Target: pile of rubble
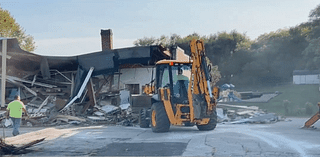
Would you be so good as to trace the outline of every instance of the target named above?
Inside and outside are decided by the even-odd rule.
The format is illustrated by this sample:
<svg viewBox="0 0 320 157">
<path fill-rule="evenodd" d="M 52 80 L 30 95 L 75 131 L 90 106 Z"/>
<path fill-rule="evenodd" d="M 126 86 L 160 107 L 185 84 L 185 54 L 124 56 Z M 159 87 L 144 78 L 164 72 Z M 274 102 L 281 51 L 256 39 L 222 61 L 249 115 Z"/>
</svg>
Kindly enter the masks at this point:
<svg viewBox="0 0 320 157">
<path fill-rule="evenodd" d="M 276 122 L 284 119 L 283 117 L 279 116 L 274 113 L 267 113 L 267 111 L 260 109 L 256 106 L 243 106 L 237 105 L 223 104 L 219 103 L 218 106 L 217 110 L 218 120 L 220 122 L 229 122 L 232 124 L 252 123 L 256 123 L 256 124 Z"/>
<path fill-rule="evenodd" d="M 8 76 L 7 81 L 12 84 L 9 87 L 7 101 L 12 101 L 15 94 L 20 93 L 22 100 L 26 105 L 29 117 L 24 117 L 22 123 L 23 125 L 32 126 L 51 126 L 69 124 L 81 125 L 104 124 L 110 124 L 130 126 L 138 122 L 138 114 L 134 114 L 132 111 L 130 98 L 130 92 L 119 88 L 119 84 L 113 82 L 115 75 L 93 77 L 89 78 L 86 83 L 81 86 L 82 92 L 80 88 L 78 95 L 80 95 L 77 101 L 72 102 L 71 98 L 75 98 L 75 95 L 72 90 L 75 83 L 73 79 L 75 72 L 60 72 L 56 70 L 51 72 L 52 76 L 50 80 L 44 80 L 40 77 L 36 75 L 23 78 Z M 261 123 L 274 122 L 280 120 L 278 116 L 272 113 L 268 113 L 260 109 L 256 106 L 244 106 L 219 103 L 217 111 L 218 113 L 218 118 L 220 122 L 228 121 L 234 124 L 241 123 Z"/>
<path fill-rule="evenodd" d="M 22 117 L 22 125 L 33 126 L 51 126 L 69 124 L 85 125 L 106 123 L 107 124 L 116 124 L 129 126 L 138 120 L 138 115 L 132 114 L 132 110 L 129 101 L 125 101 L 121 99 L 128 100 L 130 95 L 129 91 L 121 90 L 123 91 L 118 90 L 112 91 L 111 88 L 115 88 L 110 85 L 110 78 L 105 78 L 101 79 L 93 78 L 88 84 L 86 89 L 83 93 L 78 101 L 67 107 L 66 106 L 69 101 L 71 93 L 71 85 L 73 81 L 69 84 L 62 86 L 63 79 L 72 77 L 72 73 L 63 74 L 59 72 L 59 77 L 54 77 L 55 83 L 50 84 L 48 83 L 38 82 L 39 78 L 35 75 L 32 80 L 28 80 L 28 77 L 24 79 L 9 76 L 7 79 L 10 84 L 9 96 L 7 98 L 7 102 L 12 101 L 14 96 L 19 92 L 21 96 L 22 100 L 25 104 L 29 117 Z M 1 119 L 5 119 L 5 112 L 1 112 L 0 117 Z M 121 93 L 124 93 L 128 97 L 122 98 Z"/>
<path fill-rule="evenodd" d="M 79 106 L 73 106 L 69 107 L 62 111 L 58 112 L 59 108 L 58 108 L 52 103 L 46 103 L 46 105 L 41 104 L 40 106 L 36 108 L 32 106 L 27 105 L 29 109 L 27 109 L 29 116 L 26 118 L 24 118 L 24 121 L 27 126 L 49 126 L 69 124 L 81 125 L 104 124 L 115 124 L 120 125 L 129 126 L 133 125 L 133 123 L 137 122 L 138 116 L 131 113 L 132 110 L 130 104 L 122 104 L 119 106 L 109 104 L 105 101 L 102 101 L 98 103 L 93 107 L 88 109 L 85 113 L 80 113 Z M 48 97 L 48 102 L 52 102 L 52 100 L 56 100 Z"/>
</svg>

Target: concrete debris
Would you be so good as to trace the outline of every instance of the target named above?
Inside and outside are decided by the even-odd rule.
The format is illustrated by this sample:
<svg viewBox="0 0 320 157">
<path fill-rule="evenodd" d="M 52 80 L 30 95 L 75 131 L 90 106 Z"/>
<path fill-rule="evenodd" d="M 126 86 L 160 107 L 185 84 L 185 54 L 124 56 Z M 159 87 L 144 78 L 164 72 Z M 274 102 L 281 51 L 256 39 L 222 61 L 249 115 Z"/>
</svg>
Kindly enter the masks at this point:
<svg viewBox="0 0 320 157">
<path fill-rule="evenodd" d="M 232 122 L 231 123 L 231 124 L 235 124 L 250 123 L 266 123 L 277 122 L 279 120 L 277 115 L 274 114 L 276 113 L 255 113 L 254 115 L 248 118 L 243 119 Z"/>
<path fill-rule="evenodd" d="M 217 113 L 218 122 L 228 122 L 229 120 L 229 119 L 226 113 L 226 110 L 221 108 L 218 108 L 216 109 Z"/>
<path fill-rule="evenodd" d="M 104 117 L 90 116 L 87 117 L 87 118 L 94 121 L 104 121 L 107 119 Z"/>
<path fill-rule="evenodd" d="M 118 112 L 120 108 L 113 105 L 105 105 L 99 109 L 108 114 L 109 113 L 111 113 Z"/>
<path fill-rule="evenodd" d="M 112 85 L 113 81 L 113 74 L 106 77 L 91 77 L 87 86 L 83 85 L 84 89 L 78 100 L 73 101 L 71 105 L 67 106 L 71 101 L 73 93 L 74 84 L 76 83 L 74 79 L 76 73 L 75 71 L 61 72 L 54 70 L 55 71 L 50 71 L 51 75 L 50 79 L 45 80 L 39 75 L 31 75 L 20 78 L 12 76 L 7 77 L 9 95 L 6 99 L 6 104 L 13 100 L 14 95 L 19 94 L 26 107 L 29 116 L 27 117 L 23 116 L 21 124 L 29 127 L 38 126 L 49 126 L 74 124 L 79 125 L 87 125 L 99 123 L 117 124 L 120 125 L 131 126 L 133 122 L 137 122 L 138 115 L 132 115 L 131 100 L 130 90 L 120 90 L 120 88 Z M 5 107 L 0 112 L 0 120 L 5 119 Z M 2 125 L 4 125 L 4 121 L 2 121 Z"/>
<path fill-rule="evenodd" d="M 68 124 L 80 125 L 82 123 L 78 121 L 71 121 L 67 123 L 70 123 Z"/>
<path fill-rule="evenodd" d="M 256 106 L 242 106 L 238 105 L 222 104 L 218 104 L 217 112 L 218 118 L 218 122 L 229 122 L 233 124 L 254 123 L 259 124 L 276 122 L 280 121 L 285 119 L 280 116 L 278 116 L 274 113 L 268 113 L 265 111 L 260 109 Z"/>
<path fill-rule="evenodd" d="M 97 111 L 93 113 L 95 114 L 94 115 L 100 116 L 104 116 L 104 113 Z"/>
<path fill-rule="evenodd" d="M 119 107 L 122 109 L 120 110 L 125 110 L 129 109 L 130 105 L 129 103 L 125 103 L 127 104 L 121 104 Z"/>
</svg>

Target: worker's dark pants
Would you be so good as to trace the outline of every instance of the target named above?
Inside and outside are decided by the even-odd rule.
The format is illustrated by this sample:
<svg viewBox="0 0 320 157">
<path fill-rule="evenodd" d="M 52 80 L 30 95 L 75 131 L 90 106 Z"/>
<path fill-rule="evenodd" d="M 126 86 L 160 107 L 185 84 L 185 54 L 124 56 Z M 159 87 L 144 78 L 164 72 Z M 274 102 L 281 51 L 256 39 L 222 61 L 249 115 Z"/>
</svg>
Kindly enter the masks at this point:
<svg viewBox="0 0 320 157">
<path fill-rule="evenodd" d="M 12 131 L 13 136 L 15 136 L 19 134 L 19 130 L 21 122 L 21 118 L 16 118 L 10 117 L 13 123 L 13 133 Z"/>
</svg>

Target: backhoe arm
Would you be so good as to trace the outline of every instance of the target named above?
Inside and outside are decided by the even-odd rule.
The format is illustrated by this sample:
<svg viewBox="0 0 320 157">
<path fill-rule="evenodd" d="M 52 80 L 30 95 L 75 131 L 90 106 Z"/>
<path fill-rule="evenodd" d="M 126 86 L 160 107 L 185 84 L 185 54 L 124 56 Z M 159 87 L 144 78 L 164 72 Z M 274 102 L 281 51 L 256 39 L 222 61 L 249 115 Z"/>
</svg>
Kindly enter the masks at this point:
<svg viewBox="0 0 320 157">
<path fill-rule="evenodd" d="M 320 119 L 320 101 L 318 104 L 319 109 L 318 113 L 317 113 L 313 116 L 307 121 L 306 120 L 305 124 L 303 128 L 309 128 Z"/>
<path fill-rule="evenodd" d="M 205 50 L 204 46 L 204 42 L 201 40 L 197 40 L 193 39 L 190 44 L 191 52 L 191 60 L 193 61 L 192 65 L 191 74 L 191 82 L 189 85 L 189 93 L 192 95 L 189 95 L 189 102 L 192 103 L 193 97 L 194 96 L 199 94 L 204 95 L 207 105 L 207 114 L 210 114 L 216 106 L 215 102 L 210 85 L 210 77 L 209 72 L 207 67 Z"/>
</svg>

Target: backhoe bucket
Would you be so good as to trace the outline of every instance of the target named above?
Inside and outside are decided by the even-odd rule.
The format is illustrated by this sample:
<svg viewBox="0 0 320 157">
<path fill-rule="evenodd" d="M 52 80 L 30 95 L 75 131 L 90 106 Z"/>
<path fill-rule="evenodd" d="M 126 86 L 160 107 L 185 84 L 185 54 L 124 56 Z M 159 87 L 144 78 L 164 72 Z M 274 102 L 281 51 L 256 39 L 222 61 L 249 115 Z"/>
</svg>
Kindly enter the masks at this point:
<svg viewBox="0 0 320 157">
<path fill-rule="evenodd" d="M 313 124 L 317 122 L 320 118 L 320 103 L 318 103 L 319 110 L 318 113 L 317 113 L 313 116 L 307 121 L 306 121 L 304 126 L 302 127 L 304 128 L 308 128 L 312 127 Z"/>
</svg>

